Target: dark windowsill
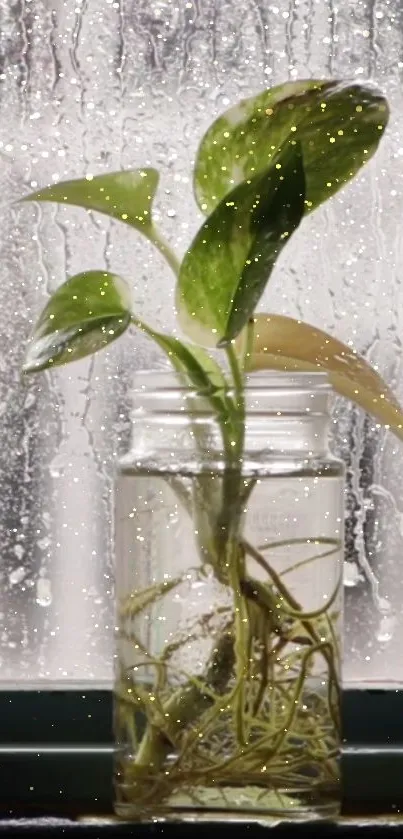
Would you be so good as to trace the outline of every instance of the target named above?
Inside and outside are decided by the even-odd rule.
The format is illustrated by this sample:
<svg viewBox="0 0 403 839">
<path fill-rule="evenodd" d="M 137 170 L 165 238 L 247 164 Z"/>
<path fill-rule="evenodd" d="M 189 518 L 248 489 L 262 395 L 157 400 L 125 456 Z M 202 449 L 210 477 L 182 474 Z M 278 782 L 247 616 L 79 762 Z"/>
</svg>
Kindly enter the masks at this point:
<svg viewBox="0 0 403 839">
<path fill-rule="evenodd" d="M 71 835 L 90 839 L 112 839 L 116 837 L 133 837 L 137 839 L 209 839 L 218 833 L 224 839 L 263 839 L 268 830 L 277 837 L 311 837 L 315 839 L 322 837 L 353 839 L 380 836 L 403 835 L 403 822 L 381 818 L 371 820 L 363 819 L 344 819 L 336 823 L 314 822 L 263 824 L 247 822 L 225 822 L 142 824 L 117 823 L 112 820 L 88 820 L 78 821 L 43 819 L 19 821 L 5 820 L 0 822 L 0 835 L 11 836 L 28 836 L 67 837 Z"/>
<path fill-rule="evenodd" d="M 192 839 L 202 838 L 210 830 L 231 831 L 231 839 L 245 835 L 258 837 L 264 828 L 255 824 L 241 823 L 196 824 L 128 825 L 112 820 L 112 775 L 113 743 L 111 727 L 111 693 L 107 691 L 28 691 L 0 692 L 0 832 L 12 835 L 67 835 L 72 832 L 96 837 L 122 836 L 178 838 L 192 835 Z M 343 818 L 337 823 L 284 824 L 270 825 L 270 829 L 282 835 L 297 831 L 300 835 L 325 836 L 358 836 L 365 829 L 370 835 L 403 830 L 399 815 L 403 810 L 403 692 L 387 691 L 346 691 L 344 697 L 343 722 L 346 741 L 343 754 Z"/>
</svg>

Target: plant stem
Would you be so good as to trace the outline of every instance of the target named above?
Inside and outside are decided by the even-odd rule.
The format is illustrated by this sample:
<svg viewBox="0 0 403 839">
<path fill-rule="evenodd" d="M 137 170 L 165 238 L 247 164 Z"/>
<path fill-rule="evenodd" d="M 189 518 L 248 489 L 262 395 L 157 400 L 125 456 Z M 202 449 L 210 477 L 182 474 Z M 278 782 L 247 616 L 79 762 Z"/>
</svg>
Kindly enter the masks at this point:
<svg viewBox="0 0 403 839">
<path fill-rule="evenodd" d="M 239 430 L 238 449 L 237 453 L 239 457 L 242 455 L 243 442 L 244 438 L 245 412 L 245 401 L 243 375 L 233 344 L 231 343 L 226 346 L 226 353 L 232 375 L 235 392 L 235 396 L 238 413 Z"/>
<path fill-rule="evenodd" d="M 252 316 L 248 321 L 247 325 L 245 329 L 245 343 L 241 362 L 242 368 L 244 375 L 248 367 L 248 362 L 252 354 L 253 347 L 254 331 L 255 320 Z"/>
<path fill-rule="evenodd" d="M 174 274 L 178 277 L 179 275 L 181 265 L 180 261 L 169 244 L 165 239 L 160 231 L 154 226 L 153 227 L 149 237 L 151 241 L 160 252 L 170 266 Z"/>
<path fill-rule="evenodd" d="M 229 344 L 225 348 L 232 376 L 235 393 L 235 408 L 236 420 L 227 431 L 223 427 L 223 437 L 225 464 L 225 469 L 222 480 L 222 503 L 221 510 L 217 518 L 217 554 L 226 558 L 228 544 L 232 541 L 236 541 L 240 530 L 242 510 L 242 465 L 245 431 L 245 404 L 243 380 L 242 374 L 233 345 Z"/>
<path fill-rule="evenodd" d="M 244 575 L 243 567 L 244 563 L 244 554 L 237 541 L 228 552 L 228 578 L 233 592 L 234 612 L 235 640 L 234 644 L 236 681 L 239 688 L 234 707 L 234 721 L 238 744 L 242 746 L 246 744 L 248 740 L 245 729 L 244 709 L 245 705 L 245 682 L 249 675 L 249 657 L 250 625 L 247 601 L 242 594 L 241 585 L 241 580 Z"/>
</svg>

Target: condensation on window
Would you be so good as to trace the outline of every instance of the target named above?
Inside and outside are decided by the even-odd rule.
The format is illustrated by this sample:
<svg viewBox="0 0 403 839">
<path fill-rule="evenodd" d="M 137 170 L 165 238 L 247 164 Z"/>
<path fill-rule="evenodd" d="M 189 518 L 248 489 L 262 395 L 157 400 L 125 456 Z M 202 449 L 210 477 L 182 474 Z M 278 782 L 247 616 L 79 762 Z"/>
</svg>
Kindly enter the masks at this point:
<svg viewBox="0 0 403 839">
<path fill-rule="evenodd" d="M 113 561 L 111 545 L 111 486 L 114 461 L 128 441 L 130 387 L 132 371 L 160 363 L 155 350 L 143 336 L 129 335 L 94 359 L 22 382 L 20 366 L 31 325 L 48 296 L 66 277 L 80 270 L 107 266 L 131 280 L 135 310 L 155 326 L 174 330 L 173 278 L 165 264 L 137 234 L 101 217 L 72 208 L 14 203 L 31 190 L 65 178 L 146 165 L 156 166 L 162 174 L 156 209 L 161 226 L 180 254 L 184 252 L 200 221 L 192 195 L 192 167 L 198 140 L 213 118 L 238 99 L 290 78 L 321 77 L 372 79 L 384 87 L 392 106 L 391 126 L 376 158 L 340 195 L 306 219 L 281 258 L 263 302 L 263 308 L 302 317 L 333 332 L 362 351 L 403 398 L 401 343 L 403 313 L 401 220 L 403 216 L 403 10 L 398 0 L 179 0 L 0 0 L 0 550 L 0 681 L 109 684 L 113 658 Z M 340 401 L 335 404 L 335 441 L 348 466 L 347 511 L 345 681 L 350 684 L 403 683 L 403 565 L 403 446 L 364 415 Z"/>
</svg>

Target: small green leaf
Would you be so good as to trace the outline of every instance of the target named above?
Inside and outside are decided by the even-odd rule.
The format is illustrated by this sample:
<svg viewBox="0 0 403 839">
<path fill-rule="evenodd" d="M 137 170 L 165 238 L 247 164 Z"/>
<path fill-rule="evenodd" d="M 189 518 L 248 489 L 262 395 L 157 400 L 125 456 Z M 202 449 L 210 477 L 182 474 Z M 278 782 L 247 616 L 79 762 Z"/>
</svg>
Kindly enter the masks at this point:
<svg viewBox="0 0 403 839">
<path fill-rule="evenodd" d="M 109 344 L 123 333 L 130 324 L 131 317 L 129 288 L 123 279 L 109 272 L 89 271 L 74 276 L 66 281 L 52 296 L 42 312 L 36 325 L 23 367 L 23 373 L 30 373 L 51 367 L 65 364 L 96 352 Z"/>
<path fill-rule="evenodd" d="M 403 412 L 396 398 L 380 375 L 360 356 L 349 347 L 325 332 L 306 323 L 285 316 L 261 313 L 255 317 L 254 337 L 253 346 L 247 361 L 247 370 L 252 371 L 268 369 L 283 370 L 293 372 L 325 371 L 335 391 L 360 406 L 382 424 L 389 426 L 399 439 L 403 439 Z M 237 350 L 241 356 L 246 335 L 244 333 L 237 339 Z"/>
<path fill-rule="evenodd" d="M 200 229 L 182 263 L 177 290 L 177 304 L 181 326 L 195 340 L 206 345 L 222 345 L 233 339 L 243 327 L 254 310 L 264 290 L 278 255 L 298 225 L 304 213 L 305 186 L 303 161 L 299 144 L 295 142 L 287 145 L 278 156 L 275 164 L 270 170 L 235 188 L 216 208 Z"/>
<path fill-rule="evenodd" d="M 174 337 L 156 331 L 138 319 L 133 316 L 133 323 L 155 341 L 166 354 L 177 372 L 185 376 L 186 380 L 194 386 L 198 394 L 207 398 L 218 416 L 225 423 L 230 422 L 235 413 L 235 405 L 228 393 L 229 386 L 223 371 L 214 359 L 200 347 L 184 343 Z"/>
<path fill-rule="evenodd" d="M 242 101 L 222 115 L 208 130 L 201 142 L 195 167 L 194 184 L 196 199 L 201 210 L 207 214 L 212 211 L 236 185 L 270 167 L 279 150 L 290 137 L 298 139 L 302 147 L 306 180 L 306 212 L 310 211 L 336 192 L 355 175 L 364 163 L 369 160 L 376 150 L 388 121 L 388 102 L 375 87 L 352 81 L 303 80 L 281 85 L 265 91 L 257 96 Z"/>
<path fill-rule="evenodd" d="M 155 169 L 148 169 L 122 171 L 98 176 L 62 182 L 32 193 L 22 200 L 55 202 L 61 204 L 73 205 L 87 209 L 97 211 L 119 220 L 139 230 L 145 235 L 151 237 L 152 225 L 152 203 L 158 186 L 159 176 Z"/>
</svg>

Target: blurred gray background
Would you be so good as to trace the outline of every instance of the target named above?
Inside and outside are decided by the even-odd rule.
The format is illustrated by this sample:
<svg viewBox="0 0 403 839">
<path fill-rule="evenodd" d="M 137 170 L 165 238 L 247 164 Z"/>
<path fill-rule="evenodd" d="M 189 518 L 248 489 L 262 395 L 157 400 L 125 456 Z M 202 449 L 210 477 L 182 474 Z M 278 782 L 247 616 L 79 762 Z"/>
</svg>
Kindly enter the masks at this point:
<svg viewBox="0 0 403 839">
<path fill-rule="evenodd" d="M 175 0 L 0 0 L 0 680 L 5 684 L 108 685 L 112 678 L 113 578 L 110 532 L 112 463 L 127 443 L 131 371 L 156 365 L 156 351 L 142 336 L 130 335 L 96 358 L 21 383 L 19 369 L 32 323 L 49 295 L 70 273 L 107 266 L 131 280 L 137 313 L 156 326 L 174 330 L 173 278 L 161 258 L 130 229 L 75 209 L 13 203 L 22 195 L 56 180 L 151 164 L 161 170 L 162 179 L 156 207 L 162 228 L 180 253 L 185 250 L 200 220 L 191 194 L 192 164 L 200 137 L 214 117 L 238 99 L 290 78 L 334 77 L 375 80 L 386 91 L 393 109 L 390 127 L 375 160 L 340 195 L 306 219 L 282 257 L 261 308 L 303 317 L 353 343 L 380 371 L 403 399 L 401 339 L 403 320 L 402 262 L 403 174 L 403 9 L 397 0 Z M 345 681 L 349 685 L 403 684 L 403 490 L 402 486 L 403 446 L 358 411 L 336 402 L 334 431 L 349 468 L 347 523 Z"/>
</svg>

